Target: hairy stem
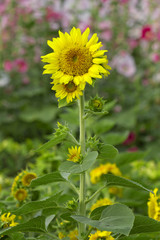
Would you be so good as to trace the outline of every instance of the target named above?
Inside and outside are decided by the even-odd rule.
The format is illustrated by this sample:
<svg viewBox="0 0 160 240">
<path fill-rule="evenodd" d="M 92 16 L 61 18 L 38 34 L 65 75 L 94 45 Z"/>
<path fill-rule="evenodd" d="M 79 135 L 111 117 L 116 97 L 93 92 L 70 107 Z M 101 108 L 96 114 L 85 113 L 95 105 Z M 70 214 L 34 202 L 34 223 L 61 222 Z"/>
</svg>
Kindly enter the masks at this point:
<svg viewBox="0 0 160 240">
<path fill-rule="evenodd" d="M 84 111 L 84 95 L 80 97 L 79 106 L 79 110 L 80 134 L 80 139 L 81 153 L 83 157 L 85 153 L 85 128 Z M 80 174 L 80 184 L 79 201 L 79 214 L 85 216 L 86 212 L 85 199 L 86 190 L 85 192 L 85 172 L 84 172 Z M 82 237 L 85 233 L 85 224 L 81 223 L 79 223 L 79 239 L 83 239 L 83 237 Z"/>
</svg>

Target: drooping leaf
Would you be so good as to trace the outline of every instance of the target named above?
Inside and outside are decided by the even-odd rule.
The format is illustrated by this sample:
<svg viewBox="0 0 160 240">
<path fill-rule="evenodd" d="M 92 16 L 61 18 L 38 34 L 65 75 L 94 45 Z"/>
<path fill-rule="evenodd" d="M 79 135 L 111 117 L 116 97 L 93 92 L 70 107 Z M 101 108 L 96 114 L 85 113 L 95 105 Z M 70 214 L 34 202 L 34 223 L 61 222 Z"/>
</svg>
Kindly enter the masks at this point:
<svg viewBox="0 0 160 240">
<path fill-rule="evenodd" d="M 106 181 L 107 186 L 111 186 L 110 185 L 114 186 L 114 185 L 118 186 L 122 186 L 132 188 L 136 188 L 142 190 L 148 191 L 149 192 L 153 192 L 140 184 L 134 181 L 130 180 L 126 178 L 121 177 L 111 174 L 107 174 L 103 176 L 105 177 L 104 178 L 107 182 Z"/>
<path fill-rule="evenodd" d="M 47 142 L 41 146 L 36 150 L 35 151 L 37 152 L 48 149 L 60 143 L 66 138 L 67 134 L 68 133 L 63 133 L 59 135 L 60 136 L 53 135 L 53 137 Z"/>
<path fill-rule="evenodd" d="M 105 144 L 105 146 L 104 144 L 100 150 L 100 153 L 98 157 L 98 158 L 108 160 L 115 158 L 118 153 L 118 150 L 113 146 L 109 144 Z"/>
<path fill-rule="evenodd" d="M 103 139 L 105 143 L 113 145 L 117 145 L 122 143 L 123 142 L 124 142 L 128 135 L 128 132 L 127 131 L 123 133 L 117 132 L 113 133 L 109 133 L 106 135 L 102 136 Z"/>
<path fill-rule="evenodd" d="M 82 164 L 76 163 L 69 161 L 64 162 L 60 165 L 59 170 L 63 172 L 74 173 L 80 173 L 85 171 L 89 169 L 95 162 L 98 155 L 99 154 L 95 151 L 91 152 L 89 152 L 83 160 Z"/>
<path fill-rule="evenodd" d="M 146 216 L 136 216 L 135 219 L 134 225 L 131 231 L 131 234 L 143 233 L 160 232 L 160 222 L 157 221 L 153 219 Z"/>
<path fill-rule="evenodd" d="M 134 220 L 134 216 L 131 210 L 127 206 L 120 204 L 115 204 L 105 208 L 102 212 L 101 216 L 99 220 L 93 220 L 83 216 L 75 216 L 77 215 L 70 216 L 74 219 L 79 222 L 89 225 L 98 229 L 102 231 L 110 231 L 114 233 L 119 233 L 128 236 L 133 226 Z"/>
<path fill-rule="evenodd" d="M 51 215 L 47 217 L 46 216 L 45 223 L 45 229 L 47 230 L 49 225 L 54 218 L 55 216 L 55 214 L 53 214 Z"/>
<path fill-rule="evenodd" d="M 61 182 L 66 181 L 61 175 L 59 172 L 52 172 L 54 173 L 50 173 L 45 175 L 41 177 L 39 177 L 33 180 L 32 181 L 30 185 L 32 187 L 36 187 L 42 185 L 44 185 L 55 182 Z"/>
<path fill-rule="evenodd" d="M 57 205 L 54 201 L 54 197 L 55 196 L 51 197 L 45 200 L 37 201 L 30 202 L 25 204 L 13 212 L 14 214 L 18 215 L 22 215 L 34 212 L 40 210 L 48 208 L 56 207 Z"/>
<path fill-rule="evenodd" d="M 6 235 L 19 232 L 37 232 L 44 233 L 46 232 L 45 225 L 45 218 L 44 216 L 40 216 L 35 218 L 34 218 L 24 223 L 20 224 L 17 225 L 13 227 L 5 228 L 0 231 L 0 235 Z"/>
</svg>

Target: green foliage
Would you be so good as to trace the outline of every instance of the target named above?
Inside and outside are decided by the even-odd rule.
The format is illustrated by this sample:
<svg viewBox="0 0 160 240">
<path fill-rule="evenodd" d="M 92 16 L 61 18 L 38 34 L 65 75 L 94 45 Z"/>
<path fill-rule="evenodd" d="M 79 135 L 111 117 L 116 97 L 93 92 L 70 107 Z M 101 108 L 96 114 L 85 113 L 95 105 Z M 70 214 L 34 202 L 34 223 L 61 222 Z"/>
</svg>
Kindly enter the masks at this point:
<svg viewBox="0 0 160 240">
<path fill-rule="evenodd" d="M 76 163 L 69 161 L 65 162 L 60 165 L 59 170 L 63 172 L 73 173 L 78 174 L 76 173 L 81 173 L 87 170 L 92 167 L 92 166 L 95 162 L 98 155 L 99 154 L 95 151 L 93 152 L 89 152 L 84 158 L 82 163 L 80 164 L 81 163 Z"/>
<path fill-rule="evenodd" d="M 111 206 L 109 206 L 102 211 L 101 215 L 99 220 L 94 220 L 87 218 L 83 216 L 72 216 L 72 218 L 82 223 L 88 224 L 102 231 L 111 231 L 114 233 L 118 233 L 123 234 L 128 236 L 133 226 L 134 220 L 134 216 L 132 212 L 127 206 L 120 204 L 115 204 Z"/>
</svg>

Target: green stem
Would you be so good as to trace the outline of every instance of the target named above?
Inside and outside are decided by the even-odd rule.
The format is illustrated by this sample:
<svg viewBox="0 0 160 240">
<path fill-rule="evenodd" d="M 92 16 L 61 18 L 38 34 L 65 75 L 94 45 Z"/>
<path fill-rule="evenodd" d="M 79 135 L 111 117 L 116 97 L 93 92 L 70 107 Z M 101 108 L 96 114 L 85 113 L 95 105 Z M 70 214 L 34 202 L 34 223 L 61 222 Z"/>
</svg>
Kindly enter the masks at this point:
<svg viewBox="0 0 160 240">
<path fill-rule="evenodd" d="M 85 128 L 84 111 L 84 95 L 80 97 L 79 106 L 79 111 L 80 129 L 80 139 L 81 153 L 83 157 L 85 153 Z M 79 214 L 85 216 L 86 212 L 85 199 L 85 172 L 84 172 L 80 174 L 80 184 L 79 201 Z M 85 224 L 81 223 L 79 223 L 79 239 L 83 239 L 83 235 L 85 234 Z"/>
<path fill-rule="evenodd" d="M 106 187 L 106 184 L 103 186 L 94 193 L 89 199 L 85 201 L 86 204 L 91 201 L 94 197 Z"/>
</svg>

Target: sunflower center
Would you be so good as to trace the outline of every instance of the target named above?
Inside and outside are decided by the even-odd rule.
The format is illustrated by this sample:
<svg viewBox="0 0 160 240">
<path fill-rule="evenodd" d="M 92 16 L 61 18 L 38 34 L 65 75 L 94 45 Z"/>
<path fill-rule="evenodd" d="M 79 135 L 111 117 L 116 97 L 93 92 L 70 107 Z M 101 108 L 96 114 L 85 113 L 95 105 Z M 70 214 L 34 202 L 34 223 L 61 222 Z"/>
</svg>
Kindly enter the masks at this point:
<svg viewBox="0 0 160 240">
<path fill-rule="evenodd" d="M 77 87 L 73 82 L 69 82 L 69 83 L 65 85 L 65 89 L 68 93 L 73 92 L 75 91 Z"/>
<path fill-rule="evenodd" d="M 92 56 L 88 48 L 84 47 L 76 47 L 75 45 L 75 47 L 63 50 L 63 51 L 60 56 L 59 60 L 59 64 L 61 71 L 65 74 L 75 76 L 80 76 L 88 72 L 89 69 L 92 65 Z"/>
</svg>

